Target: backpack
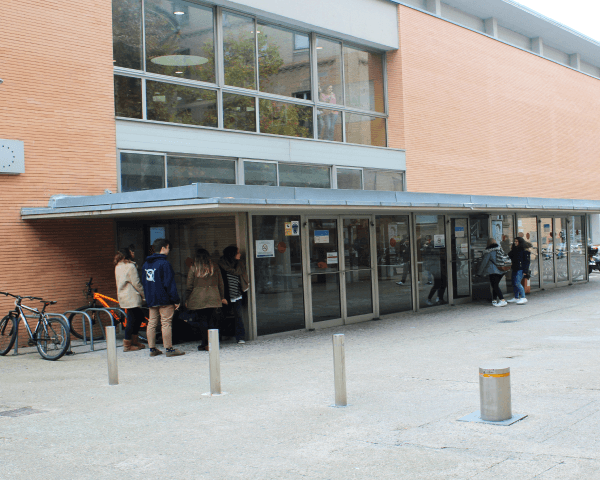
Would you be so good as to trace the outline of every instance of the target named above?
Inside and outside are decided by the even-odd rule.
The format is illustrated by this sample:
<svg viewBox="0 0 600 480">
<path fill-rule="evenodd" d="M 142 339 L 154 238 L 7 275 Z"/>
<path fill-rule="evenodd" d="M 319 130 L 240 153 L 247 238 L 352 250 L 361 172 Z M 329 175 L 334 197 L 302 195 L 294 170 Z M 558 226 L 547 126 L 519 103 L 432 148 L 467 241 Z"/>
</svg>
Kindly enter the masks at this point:
<svg viewBox="0 0 600 480">
<path fill-rule="evenodd" d="M 512 266 L 512 262 L 510 258 L 505 254 L 503 250 L 499 249 L 501 250 L 496 250 L 496 262 L 491 262 L 501 271 L 506 271 L 510 270 Z"/>
</svg>

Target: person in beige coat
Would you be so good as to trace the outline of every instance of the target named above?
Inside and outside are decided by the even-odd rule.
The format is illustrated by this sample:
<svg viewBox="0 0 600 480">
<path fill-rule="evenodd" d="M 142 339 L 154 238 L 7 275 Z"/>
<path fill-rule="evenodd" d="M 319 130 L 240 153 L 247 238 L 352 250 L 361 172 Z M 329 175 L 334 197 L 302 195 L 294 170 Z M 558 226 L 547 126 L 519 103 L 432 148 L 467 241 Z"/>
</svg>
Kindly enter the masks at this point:
<svg viewBox="0 0 600 480">
<path fill-rule="evenodd" d="M 196 258 L 188 273 L 185 297 L 187 308 L 194 313 L 201 325 L 202 339 L 202 343 L 198 346 L 198 350 L 208 350 L 208 329 L 217 328 L 217 309 L 226 304 L 224 284 L 220 269 L 211 260 L 209 252 L 204 249 L 198 249 L 196 252 Z"/>
<path fill-rule="evenodd" d="M 142 350 L 146 347 L 139 342 L 138 334 L 140 326 L 144 319 L 144 313 L 141 307 L 144 300 L 144 291 L 136 268 L 131 250 L 128 248 L 122 248 L 117 253 L 114 260 L 118 302 L 120 307 L 127 310 L 127 323 L 125 331 L 125 338 L 123 342 L 123 352 Z"/>
</svg>

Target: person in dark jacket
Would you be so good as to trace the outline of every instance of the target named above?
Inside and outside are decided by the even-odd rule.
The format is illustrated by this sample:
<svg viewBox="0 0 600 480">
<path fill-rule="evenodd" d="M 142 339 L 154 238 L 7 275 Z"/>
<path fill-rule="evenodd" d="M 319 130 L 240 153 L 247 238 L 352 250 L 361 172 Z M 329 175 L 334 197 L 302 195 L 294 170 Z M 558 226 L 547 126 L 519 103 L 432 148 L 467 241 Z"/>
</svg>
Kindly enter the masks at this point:
<svg viewBox="0 0 600 480">
<path fill-rule="evenodd" d="M 478 275 L 489 275 L 490 283 L 492 290 L 492 297 L 493 295 L 492 305 L 499 307 L 506 306 L 507 302 L 505 301 L 501 290 L 499 284 L 505 273 L 497 268 L 497 259 L 498 253 L 504 253 L 502 248 L 498 246 L 494 238 L 489 238 L 487 242 L 487 247 L 483 252 L 482 260 L 478 270 Z"/>
<path fill-rule="evenodd" d="M 410 272 L 410 243 L 408 237 L 404 237 L 400 243 L 399 248 L 399 256 L 403 263 L 402 280 L 395 283 L 398 285 L 403 285 L 406 281 L 407 276 Z"/>
<path fill-rule="evenodd" d="M 244 264 L 241 260 L 241 254 L 237 246 L 231 245 L 224 249 L 223 254 L 218 263 L 221 270 L 225 288 L 225 297 L 232 309 L 235 317 L 235 336 L 238 344 L 244 344 L 245 331 L 242 313 L 242 293 L 247 291 L 249 287 L 248 278 Z"/>
<path fill-rule="evenodd" d="M 512 282 L 514 293 L 514 298 L 507 301 L 507 302 L 522 305 L 528 302 L 525 296 L 525 290 L 521 283 L 524 276 L 528 272 L 530 265 L 530 253 L 527 249 L 532 246 L 522 237 L 516 237 L 512 247 L 508 255 L 511 259 L 512 263 Z"/>
<path fill-rule="evenodd" d="M 164 353 L 156 348 L 156 328 L 160 318 L 162 330 L 163 344 L 166 349 L 166 357 L 183 355 L 186 353 L 172 347 L 172 322 L 175 311 L 179 307 L 180 299 L 177 291 L 173 269 L 166 258 L 170 250 L 170 241 L 161 238 L 154 241 L 152 245 L 155 253 L 147 258 L 142 268 L 143 274 L 142 280 L 146 301 L 150 311 L 147 330 L 148 344 L 150 348 L 150 356 L 153 357 Z"/>
</svg>

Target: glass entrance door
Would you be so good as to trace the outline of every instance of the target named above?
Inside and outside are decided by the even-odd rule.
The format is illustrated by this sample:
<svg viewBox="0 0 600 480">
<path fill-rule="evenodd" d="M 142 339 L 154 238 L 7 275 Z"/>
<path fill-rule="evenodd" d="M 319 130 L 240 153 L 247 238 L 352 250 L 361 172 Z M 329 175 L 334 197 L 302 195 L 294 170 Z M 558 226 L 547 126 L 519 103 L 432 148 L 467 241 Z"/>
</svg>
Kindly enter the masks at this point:
<svg viewBox="0 0 600 480">
<path fill-rule="evenodd" d="M 469 219 L 466 217 L 454 217 L 450 219 L 450 239 L 452 291 L 452 297 L 455 304 L 457 300 L 464 299 L 470 299 L 471 295 L 471 276 L 470 267 L 471 263 L 469 243 L 470 232 L 469 227 Z"/>
<path fill-rule="evenodd" d="M 308 219 L 308 252 L 309 260 L 308 279 L 313 326 L 332 326 L 373 318 L 373 291 L 371 221 L 370 217 L 332 217 L 330 218 Z"/>
<path fill-rule="evenodd" d="M 560 283 L 565 283 L 569 281 L 568 249 L 567 246 L 567 221 L 566 217 L 547 217 L 541 219 L 542 261 L 543 266 L 542 273 L 543 286 L 547 287 Z"/>
</svg>

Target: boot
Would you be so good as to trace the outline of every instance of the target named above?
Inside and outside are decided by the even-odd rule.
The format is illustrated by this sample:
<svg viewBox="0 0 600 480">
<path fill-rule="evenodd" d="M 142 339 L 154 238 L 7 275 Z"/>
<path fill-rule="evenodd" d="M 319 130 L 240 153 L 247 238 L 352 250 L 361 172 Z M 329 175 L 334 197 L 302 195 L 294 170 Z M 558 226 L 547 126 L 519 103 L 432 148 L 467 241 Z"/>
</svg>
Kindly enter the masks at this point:
<svg viewBox="0 0 600 480">
<path fill-rule="evenodd" d="M 132 335 L 131 341 L 133 346 L 134 344 L 139 350 L 144 349 L 146 348 L 144 344 L 139 341 L 139 339 L 138 335 Z"/>
<path fill-rule="evenodd" d="M 133 344 L 131 340 L 124 339 L 123 342 L 123 350 L 124 352 L 135 351 L 140 350 L 140 348 Z"/>
</svg>

